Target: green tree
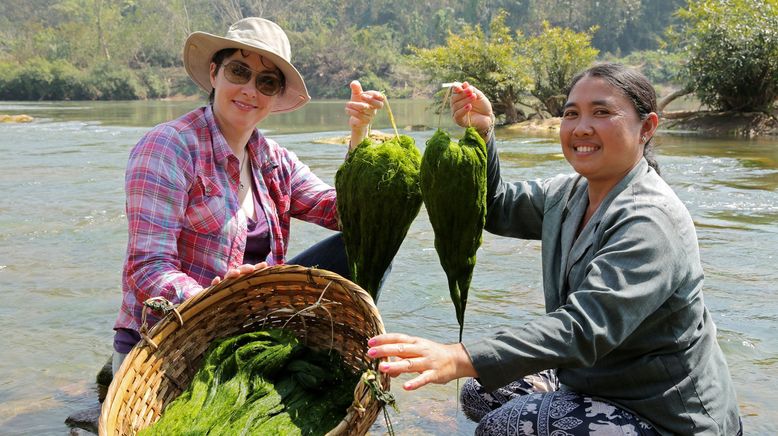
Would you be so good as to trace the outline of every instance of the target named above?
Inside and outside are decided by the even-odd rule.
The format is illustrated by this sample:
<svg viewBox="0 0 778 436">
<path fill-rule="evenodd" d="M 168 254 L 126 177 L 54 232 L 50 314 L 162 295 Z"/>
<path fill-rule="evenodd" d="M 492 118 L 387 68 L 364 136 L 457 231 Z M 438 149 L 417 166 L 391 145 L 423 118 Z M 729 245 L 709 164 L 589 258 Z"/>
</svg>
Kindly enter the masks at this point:
<svg viewBox="0 0 778 436">
<path fill-rule="evenodd" d="M 589 66 L 596 58 L 599 51 L 591 46 L 591 40 L 596 28 L 580 33 L 567 28 L 553 27 L 545 20 L 542 24 L 543 29 L 540 34 L 527 40 L 524 47 L 526 57 L 530 60 L 534 83 L 531 94 L 541 102 L 552 116 L 561 116 L 565 97 L 565 90 L 575 74 Z"/>
<path fill-rule="evenodd" d="M 467 81 L 481 90 L 492 103 L 496 115 L 505 115 L 505 123 L 514 123 L 524 120 L 526 116 L 518 104 L 521 97 L 529 93 L 531 82 L 528 60 L 520 54 L 517 42 L 522 39 L 521 33 L 515 36 L 505 24 L 505 14 L 500 13 L 491 22 L 488 35 L 477 26 L 464 25 L 461 34 L 450 34 L 446 41 L 446 45 L 427 49 L 413 48 L 412 63 L 421 68 L 436 83 L 459 81 Z"/>
<path fill-rule="evenodd" d="M 679 10 L 678 14 L 683 24 L 679 32 L 671 35 L 684 46 L 689 60 L 684 69 L 684 76 L 688 87 L 694 91 L 702 102 L 717 110 L 746 112 L 757 111 L 769 111 L 778 96 L 778 0 L 700 0 L 690 2 L 687 8 Z"/>
</svg>

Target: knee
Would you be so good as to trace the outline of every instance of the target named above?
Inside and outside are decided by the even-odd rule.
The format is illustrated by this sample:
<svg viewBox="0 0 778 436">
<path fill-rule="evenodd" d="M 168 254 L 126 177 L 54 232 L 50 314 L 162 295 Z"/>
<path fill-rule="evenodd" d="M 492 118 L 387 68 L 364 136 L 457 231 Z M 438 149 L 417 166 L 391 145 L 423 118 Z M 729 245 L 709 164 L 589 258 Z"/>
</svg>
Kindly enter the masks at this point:
<svg viewBox="0 0 778 436">
<path fill-rule="evenodd" d="M 461 389 L 460 396 L 460 402 L 463 412 L 468 419 L 475 422 L 479 422 L 491 409 L 486 405 L 486 401 L 482 397 L 482 387 L 475 379 L 471 378 L 466 380 Z"/>
</svg>

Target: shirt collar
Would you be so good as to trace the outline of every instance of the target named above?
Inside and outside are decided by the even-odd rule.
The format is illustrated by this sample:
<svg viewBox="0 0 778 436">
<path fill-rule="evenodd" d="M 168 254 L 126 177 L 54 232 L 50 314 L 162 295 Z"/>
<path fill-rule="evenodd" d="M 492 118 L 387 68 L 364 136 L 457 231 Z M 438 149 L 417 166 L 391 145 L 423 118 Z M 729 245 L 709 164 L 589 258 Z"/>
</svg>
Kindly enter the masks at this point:
<svg viewBox="0 0 778 436">
<path fill-rule="evenodd" d="M 207 105 L 205 108 L 205 119 L 211 135 L 213 149 L 215 161 L 221 164 L 225 164 L 226 159 L 233 154 L 217 123 L 214 115 L 212 105 Z"/>
<path fill-rule="evenodd" d="M 642 175 L 647 173 L 649 168 L 648 164 L 645 158 L 641 158 L 637 163 L 610 191 L 603 200 L 595 213 L 590 220 L 591 223 L 595 224 L 599 222 L 612 201 L 634 181 Z"/>
</svg>

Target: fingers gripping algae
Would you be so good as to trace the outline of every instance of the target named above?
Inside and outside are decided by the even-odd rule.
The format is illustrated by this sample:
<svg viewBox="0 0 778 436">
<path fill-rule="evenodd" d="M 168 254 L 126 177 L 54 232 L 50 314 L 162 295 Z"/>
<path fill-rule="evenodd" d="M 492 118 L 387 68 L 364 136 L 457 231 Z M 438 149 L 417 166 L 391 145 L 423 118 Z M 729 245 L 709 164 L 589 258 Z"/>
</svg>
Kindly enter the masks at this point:
<svg viewBox="0 0 778 436">
<path fill-rule="evenodd" d="M 476 262 L 476 253 L 482 242 L 482 234 L 486 217 L 486 187 L 487 153 L 486 144 L 474 128 L 470 127 L 465 130 L 463 138 L 457 143 L 452 142 L 450 136 L 439 128 L 427 142 L 421 165 L 421 179 L 422 195 L 435 235 L 435 247 L 448 280 L 448 286 L 460 328 L 458 340 L 462 340 L 464 317 L 470 283 Z"/>
<path fill-rule="evenodd" d="M 337 205 L 341 229 L 346 249 L 352 280 L 366 290 L 375 300 L 384 274 L 401 245 L 413 220 L 420 210 L 422 199 L 419 177 L 421 155 L 412 138 L 404 135 L 399 135 L 382 143 L 375 142 L 368 137 L 352 151 L 336 173 L 335 184 L 337 195 Z"/>
</svg>

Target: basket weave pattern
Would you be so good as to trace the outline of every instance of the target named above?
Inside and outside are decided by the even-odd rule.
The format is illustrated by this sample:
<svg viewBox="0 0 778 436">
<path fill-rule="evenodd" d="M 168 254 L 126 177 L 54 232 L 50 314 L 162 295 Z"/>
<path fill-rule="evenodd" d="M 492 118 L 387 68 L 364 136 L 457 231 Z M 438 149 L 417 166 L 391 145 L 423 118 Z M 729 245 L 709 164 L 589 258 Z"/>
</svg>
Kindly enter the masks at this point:
<svg viewBox="0 0 778 436">
<path fill-rule="evenodd" d="M 317 349 L 334 349 L 342 355 L 346 363 L 360 373 L 371 364 L 366 354 L 368 338 L 385 332 L 381 318 L 369 294 L 353 283 L 330 271 L 287 265 L 270 267 L 236 279 L 226 280 L 189 299 L 177 308 L 184 322 L 181 326 L 174 312 L 164 316 L 148 333 L 157 348 L 143 340 L 130 352 L 110 386 L 102 408 L 99 423 L 99 435 L 131 435 L 157 421 L 165 407 L 186 389 L 199 368 L 204 354 L 213 340 L 266 328 L 285 328 L 293 331 L 302 343 Z M 344 419 L 330 434 L 364 435 L 375 420 L 383 405 L 371 395 L 365 383 L 359 383 L 355 390 L 355 398 Z M 385 391 L 389 389 L 389 378 L 382 374 L 379 379 Z"/>
</svg>

